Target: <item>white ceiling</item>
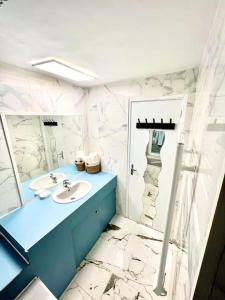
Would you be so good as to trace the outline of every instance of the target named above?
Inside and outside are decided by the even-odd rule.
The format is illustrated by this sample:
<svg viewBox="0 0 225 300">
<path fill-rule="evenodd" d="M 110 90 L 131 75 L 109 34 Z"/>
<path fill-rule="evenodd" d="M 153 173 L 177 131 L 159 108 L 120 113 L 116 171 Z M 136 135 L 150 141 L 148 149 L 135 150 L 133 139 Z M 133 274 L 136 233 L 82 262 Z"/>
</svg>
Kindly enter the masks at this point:
<svg viewBox="0 0 225 300">
<path fill-rule="evenodd" d="M 199 65 L 215 10 L 217 1 L 213 0 L 54 0 L 8 0 L 0 9 L 0 61 L 30 69 L 29 61 L 50 56 L 55 56 L 96 73 L 99 78 L 83 85 L 87 86 L 126 79 L 135 78 L 156 74 L 178 71 Z"/>
</svg>

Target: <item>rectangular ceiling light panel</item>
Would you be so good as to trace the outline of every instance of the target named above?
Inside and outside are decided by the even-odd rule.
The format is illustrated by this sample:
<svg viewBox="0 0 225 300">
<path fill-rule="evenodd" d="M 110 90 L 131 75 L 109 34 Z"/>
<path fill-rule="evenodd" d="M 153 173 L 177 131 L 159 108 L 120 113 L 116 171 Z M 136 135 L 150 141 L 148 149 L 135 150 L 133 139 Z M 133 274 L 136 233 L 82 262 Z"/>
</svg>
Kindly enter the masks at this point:
<svg viewBox="0 0 225 300">
<path fill-rule="evenodd" d="M 36 68 L 44 71 L 50 73 L 72 80 L 77 81 L 86 81 L 95 79 L 95 77 L 91 75 L 85 73 L 76 69 L 71 66 L 64 63 L 56 59 L 48 59 L 50 60 L 46 60 L 40 61 L 36 63 L 32 63 L 32 66 Z"/>
</svg>

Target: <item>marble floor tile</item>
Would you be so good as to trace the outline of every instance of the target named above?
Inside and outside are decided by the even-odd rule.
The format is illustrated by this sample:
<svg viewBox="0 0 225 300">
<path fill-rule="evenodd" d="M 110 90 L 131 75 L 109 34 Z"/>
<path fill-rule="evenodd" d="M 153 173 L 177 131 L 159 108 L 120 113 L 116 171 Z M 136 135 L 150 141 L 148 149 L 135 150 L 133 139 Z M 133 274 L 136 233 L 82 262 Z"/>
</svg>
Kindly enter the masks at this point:
<svg viewBox="0 0 225 300">
<path fill-rule="evenodd" d="M 75 280 L 73 280 L 68 287 L 66 291 L 63 296 L 63 299 L 66 300 L 70 300 L 74 299 L 79 300 L 92 300 L 91 296 L 90 296 L 77 284 Z"/>
<path fill-rule="evenodd" d="M 79 267 L 76 275 L 61 297 L 60 300 L 109 300 L 140 300 L 144 299 L 148 300 L 162 299 L 166 299 L 166 297 L 157 297 L 153 291 L 155 286 L 157 271 L 159 266 L 161 249 L 162 247 L 163 234 L 145 226 L 118 215 L 116 215 L 112 220 L 87 256 Z"/>
</svg>

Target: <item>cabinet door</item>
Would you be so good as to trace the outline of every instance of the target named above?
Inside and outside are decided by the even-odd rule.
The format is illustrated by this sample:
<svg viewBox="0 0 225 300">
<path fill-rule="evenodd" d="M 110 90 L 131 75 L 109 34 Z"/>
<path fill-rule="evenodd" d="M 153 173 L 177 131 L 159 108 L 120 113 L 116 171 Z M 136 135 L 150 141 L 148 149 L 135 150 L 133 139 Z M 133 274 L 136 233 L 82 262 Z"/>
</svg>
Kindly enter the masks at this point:
<svg viewBox="0 0 225 300">
<path fill-rule="evenodd" d="M 99 237 L 101 233 L 99 219 L 99 213 L 97 209 L 93 209 L 90 213 L 85 216 L 81 222 L 75 226 L 72 232 L 73 238 L 73 243 L 74 247 L 75 255 L 76 266 L 78 267 L 79 265 L 91 249 Z"/>
<path fill-rule="evenodd" d="M 106 227 L 116 212 L 116 201 L 115 190 L 114 190 L 108 194 L 99 204 L 98 210 L 98 214 L 100 223 L 100 228 L 102 232 Z"/>
<path fill-rule="evenodd" d="M 34 275 L 40 277 L 40 278 L 51 292 L 58 298 L 62 293 L 71 281 L 75 274 L 76 263 L 74 259 L 73 246 L 72 241 L 71 234 L 64 222 L 63 222 L 32 247 L 28 253 L 30 262 L 30 266 Z"/>
</svg>

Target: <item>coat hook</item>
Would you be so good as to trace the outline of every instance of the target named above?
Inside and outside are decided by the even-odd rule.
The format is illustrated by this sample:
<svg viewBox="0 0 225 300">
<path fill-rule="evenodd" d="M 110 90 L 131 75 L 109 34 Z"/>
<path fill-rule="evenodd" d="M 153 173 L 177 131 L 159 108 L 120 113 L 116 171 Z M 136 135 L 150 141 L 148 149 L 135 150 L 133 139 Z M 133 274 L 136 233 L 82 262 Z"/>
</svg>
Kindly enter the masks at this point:
<svg viewBox="0 0 225 300">
<path fill-rule="evenodd" d="M 159 120 L 158 122 L 158 118 L 152 118 L 152 122 L 150 119 L 148 122 L 148 118 L 144 118 L 144 121 L 142 122 L 140 122 L 140 118 L 138 118 L 138 122 L 136 124 L 136 128 L 139 129 L 157 129 L 174 130 L 176 126 L 175 122 L 174 124 L 172 118 L 168 117 L 169 121 L 167 122 L 166 120 L 164 123 L 164 118 L 159 118 Z"/>
</svg>

